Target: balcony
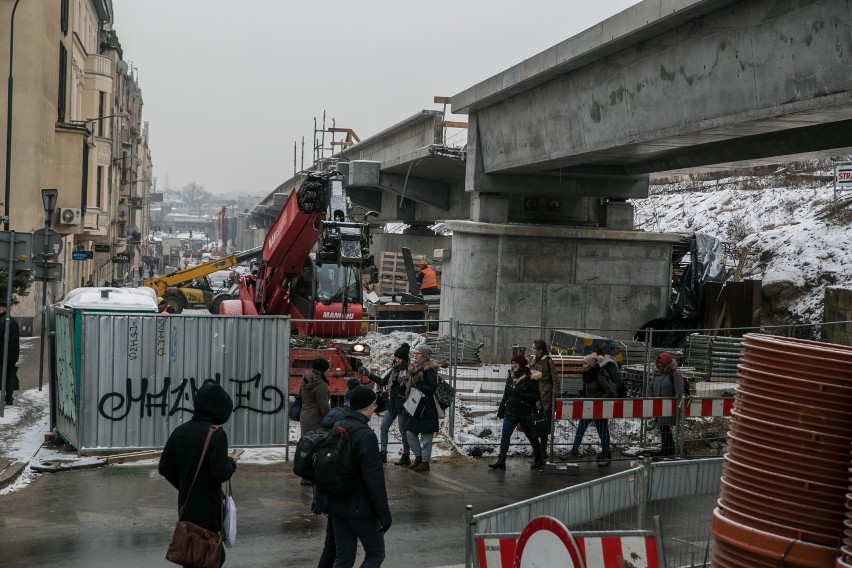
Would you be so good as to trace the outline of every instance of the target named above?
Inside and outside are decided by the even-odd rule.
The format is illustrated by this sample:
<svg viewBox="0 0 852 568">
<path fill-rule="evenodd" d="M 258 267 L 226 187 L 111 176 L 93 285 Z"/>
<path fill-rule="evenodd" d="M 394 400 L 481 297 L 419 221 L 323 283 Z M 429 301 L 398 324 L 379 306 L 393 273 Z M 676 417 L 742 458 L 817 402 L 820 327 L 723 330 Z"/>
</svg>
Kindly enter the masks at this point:
<svg viewBox="0 0 852 568">
<path fill-rule="evenodd" d="M 112 62 L 110 58 L 94 54 L 96 55 L 88 55 L 86 62 L 86 74 L 100 75 L 112 79 L 113 73 Z"/>
</svg>

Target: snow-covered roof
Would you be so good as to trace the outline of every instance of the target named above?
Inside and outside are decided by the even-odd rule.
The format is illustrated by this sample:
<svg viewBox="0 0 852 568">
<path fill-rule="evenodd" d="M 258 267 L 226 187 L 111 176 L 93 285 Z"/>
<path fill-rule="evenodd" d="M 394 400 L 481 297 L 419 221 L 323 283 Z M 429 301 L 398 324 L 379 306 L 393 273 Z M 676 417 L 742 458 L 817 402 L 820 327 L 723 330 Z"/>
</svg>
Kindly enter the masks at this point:
<svg viewBox="0 0 852 568">
<path fill-rule="evenodd" d="M 73 309 L 86 310 L 133 312 L 150 312 L 157 313 L 157 302 L 155 290 L 147 287 L 131 288 L 96 287 L 82 287 L 70 291 L 62 301 L 58 302 L 59 306 Z"/>
</svg>

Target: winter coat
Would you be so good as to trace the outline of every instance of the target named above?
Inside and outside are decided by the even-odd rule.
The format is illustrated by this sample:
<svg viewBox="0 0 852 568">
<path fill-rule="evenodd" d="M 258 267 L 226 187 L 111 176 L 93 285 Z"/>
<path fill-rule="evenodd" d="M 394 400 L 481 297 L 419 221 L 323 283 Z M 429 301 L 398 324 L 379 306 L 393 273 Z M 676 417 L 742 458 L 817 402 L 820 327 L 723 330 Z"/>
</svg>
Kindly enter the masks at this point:
<svg viewBox="0 0 852 568">
<path fill-rule="evenodd" d="M 540 394 L 539 407 L 546 412 L 552 410 L 552 401 L 558 397 L 560 386 L 555 383 L 559 379 L 554 379 L 555 371 L 552 359 L 549 354 L 545 354 L 539 361 L 532 359 L 529 367 L 531 371 L 540 371 L 541 377 L 532 379 L 538 383 Z"/>
<path fill-rule="evenodd" d="M 616 394 L 605 370 L 598 364 L 582 373 L 584 398 L 615 398 Z"/>
<path fill-rule="evenodd" d="M 194 485 L 189 493 L 206 437 L 212 425 L 221 425 L 227 421 L 233 409 L 232 399 L 221 389 L 207 382 L 196 394 L 192 419 L 177 427 L 168 438 L 159 462 L 158 470 L 178 491 L 178 510 L 185 505 L 183 519 L 213 531 L 220 531 L 222 527 L 222 497 L 221 484 L 230 479 L 236 469 L 236 462 L 228 457 L 228 442 L 226 433 L 219 427 L 212 435 L 204 461 Z"/>
<path fill-rule="evenodd" d="M 377 518 L 382 526 L 389 526 L 391 521 L 382 463 L 379 451 L 378 438 L 369 426 L 367 417 L 360 412 L 344 409 L 345 416 L 340 422 L 341 426 L 347 429 L 358 466 L 360 480 L 355 490 L 344 496 L 328 496 L 328 513 L 350 518 Z"/>
<path fill-rule="evenodd" d="M 417 434 L 422 433 L 433 433 L 439 431 L 439 421 L 437 409 L 433 396 L 437 388 L 437 372 L 440 364 L 428 358 L 422 365 L 422 369 L 416 372 L 412 370 L 416 368 L 413 364 L 408 368 L 410 375 L 409 384 L 422 392 L 424 396 L 416 412 L 416 416 L 411 416 L 408 421 L 407 430 Z"/>
<path fill-rule="evenodd" d="M 680 398 L 684 395 L 683 388 L 683 380 L 681 374 L 677 371 L 659 371 L 655 370 L 655 373 L 649 381 L 646 392 L 646 397 L 675 398 Z M 674 425 L 676 421 L 675 417 L 660 417 L 657 424 L 664 425 Z"/>
<path fill-rule="evenodd" d="M 19 360 L 20 350 L 19 325 L 16 319 L 12 317 L 9 322 L 9 328 L 10 332 L 8 350 L 8 359 L 6 367 L 11 370 L 14 369 Z M 2 363 L 3 352 L 2 347 L 5 336 L 5 332 L 6 320 L 8 316 L 8 312 L 0 315 L 0 363 Z"/>
<path fill-rule="evenodd" d="M 532 380 L 530 370 L 527 366 L 517 371 L 517 374 L 510 372 L 497 413 L 498 418 L 507 418 L 513 420 L 523 420 L 530 416 L 535 410 L 535 403 L 540 400 L 541 394 L 538 384 Z"/>
<path fill-rule="evenodd" d="M 407 398 L 405 394 L 408 375 L 407 366 L 401 368 L 393 367 L 382 377 L 372 374 L 368 375 L 369 380 L 381 387 L 385 387 L 390 383 L 389 394 L 388 410 L 395 414 L 401 414 L 404 410 L 404 404 Z"/>
<path fill-rule="evenodd" d="M 348 410 L 343 407 L 333 407 L 322 420 L 320 431 L 328 433 L 335 424 L 346 417 Z M 329 511 L 329 496 L 314 484 L 314 497 L 311 508 L 312 512 L 316 514 L 327 514 Z"/>
<path fill-rule="evenodd" d="M 313 369 L 309 369 L 304 372 L 302 385 L 300 391 L 302 399 L 302 408 L 300 418 L 301 432 L 306 433 L 320 428 L 323 417 L 329 412 L 330 408 L 328 382 L 322 374 Z"/>
</svg>

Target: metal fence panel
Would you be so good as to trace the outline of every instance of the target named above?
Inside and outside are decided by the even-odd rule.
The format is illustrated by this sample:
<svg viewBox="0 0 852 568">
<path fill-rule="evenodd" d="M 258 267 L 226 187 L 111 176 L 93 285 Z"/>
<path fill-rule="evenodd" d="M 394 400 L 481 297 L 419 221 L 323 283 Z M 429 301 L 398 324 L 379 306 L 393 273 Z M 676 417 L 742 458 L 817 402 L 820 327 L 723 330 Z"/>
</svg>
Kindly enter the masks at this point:
<svg viewBox="0 0 852 568">
<path fill-rule="evenodd" d="M 224 428 L 231 444 L 242 446 L 283 445 L 287 443 L 287 393 L 289 377 L 289 319 L 280 317 L 168 316 L 108 314 L 82 314 L 81 350 L 79 450 L 162 447 L 171 431 L 178 425 L 191 417 L 195 392 L 205 380 L 211 379 L 222 385 L 234 400 L 234 413 Z"/>
<path fill-rule="evenodd" d="M 77 447 L 78 442 L 79 396 L 76 378 L 77 374 L 74 339 L 75 335 L 73 314 L 69 310 L 56 309 L 55 314 L 55 334 L 53 339 L 55 347 L 54 371 L 56 376 L 54 399 L 56 403 L 56 427 L 65 436 L 69 443 Z"/>
</svg>

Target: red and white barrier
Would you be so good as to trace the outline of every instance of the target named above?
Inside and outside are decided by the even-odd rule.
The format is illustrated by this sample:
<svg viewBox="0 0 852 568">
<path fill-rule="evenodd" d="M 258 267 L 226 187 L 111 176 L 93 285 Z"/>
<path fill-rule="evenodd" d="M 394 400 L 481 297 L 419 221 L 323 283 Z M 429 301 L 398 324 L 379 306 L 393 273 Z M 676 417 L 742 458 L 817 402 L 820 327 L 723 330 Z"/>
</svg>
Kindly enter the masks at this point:
<svg viewBox="0 0 852 568">
<path fill-rule="evenodd" d="M 567 420 L 615 418 L 648 418 L 671 417 L 676 416 L 678 401 L 674 399 L 562 399 L 556 401 L 556 420 Z M 699 417 L 732 416 L 734 398 L 716 398 L 714 399 L 692 399 L 684 410 L 684 417 Z"/>
<path fill-rule="evenodd" d="M 656 540 L 655 536 L 621 536 L 583 537 L 575 534 L 574 539 L 582 557 L 585 566 L 591 568 L 623 568 L 622 559 L 628 559 L 630 566 L 649 568 L 659 568 L 659 561 L 657 553 Z M 518 542 L 516 538 L 476 538 L 476 545 L 479 568 L 514 568 Z"/>
</svg>

